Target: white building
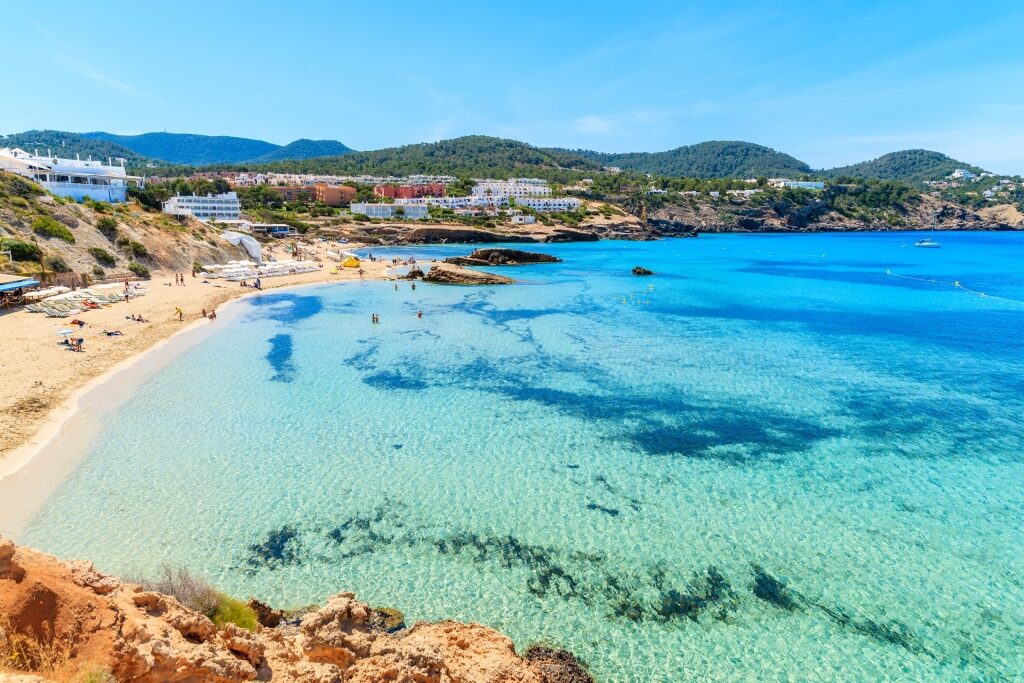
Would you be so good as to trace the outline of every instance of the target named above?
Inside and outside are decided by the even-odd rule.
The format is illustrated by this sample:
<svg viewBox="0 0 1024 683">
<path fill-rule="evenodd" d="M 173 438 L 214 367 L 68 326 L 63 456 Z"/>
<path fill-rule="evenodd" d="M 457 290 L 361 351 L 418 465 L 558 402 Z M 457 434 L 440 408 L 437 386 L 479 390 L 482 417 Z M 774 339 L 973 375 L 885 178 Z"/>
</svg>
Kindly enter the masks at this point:
<svg viewBox="0 0 1024 683">
<path fill-rule="evenodd" d="M 174 216 L 191 216 L 203 221 L 215 220 L 234 221 L 239 220 L 240 210 L 240 204 L 236 192 L 229 192 L 224 194 L 200 196 L 175 196 L 163 203 L 163 212 Z"/>
<path fill-rule="evenodd" d="M 410 198 L 400 198 L 395 200 L 395 205 L 408 206 L 435 206 L 452 210 L 470 207 L 480 205 L 475 197 L 464 196 L 462 197 L 432 197 Z"/>
<path fill-rule="evenodd" d="M 14 173 L 33 180 L 55 195 L 81 201 L 88 197 L 96 201 L 111 202 L 126 202 L 129 184 L 144 188 L 144 178 L 127 175 L 122 158 L 117 166 L 110 158 L 106 164 L 97 160 L 68 159 L 50 156 L 42 157 L 17 148 L 0 148 L 0 169 Z"/>
<path fill-rule="evenodd" d="M 535 217 L 531 215 L 523 214 L 513 214 L 510 218 L 512 224 L 523 225 L 529 225 L 535 223 Z"/>
<path fill-rule="evenodd" d="M 788 179 L 769 179 L 769 183 L 770 187 L 785 188 L 814 189 L 820 190 L 824 188 L 824 182 L 818 181 L 796 181 Z"/>
<path fill-rule="evenodd" d="M 472 195 L 478 197 L 486 197 L 506 199 L 510 198 L 550 196 L 552 191 L 545 181 L 541 179 L 520 178 L 505 181 L 485 180 L 477 182 L 471 190 Z"/>
<path fill-rule="evenodd" d="M 966 169 L 956 169 L 950 174 L 949 178 L 954 179 L 973 180 L 976 176 L 976 174 Z"/>
<path fill-rule="evenodd" d="M 397 218 L 409 220 L 419 220 L 428 217 L 428 208 L 426 204 L 388 204 L 364 203 L 352 203 L 349 210 L 354 214 L 361 214 L 371 218 L 381 218 L 388 219 Z"/>
<path fill-rule="evenodd" d="M 516 199 L 515 205 L 529 208 L 539 212 L 569 212 L 576 211 L 579 207 L 581 202 L 578 198 L 572 197 L 525 197 Z"/>
<path fill-rule="evenodd" d="M 573 197 L 514 197 L 510 198 L 505 196 L 486 195 L 480 196 L 446 197 L 430 197 L 401 199 L 396 199 L 394 205 L 368 205 L 372 206 L 385 206 L 420 207 L 435 206 L 458 211 L 464 209 L 495 209 L 509 205 L 511 199 L 516 205 L 530 208 L 540 212 L 563 211 L 576 211 L 580 205 L 580 199 Z"/>
</svg>

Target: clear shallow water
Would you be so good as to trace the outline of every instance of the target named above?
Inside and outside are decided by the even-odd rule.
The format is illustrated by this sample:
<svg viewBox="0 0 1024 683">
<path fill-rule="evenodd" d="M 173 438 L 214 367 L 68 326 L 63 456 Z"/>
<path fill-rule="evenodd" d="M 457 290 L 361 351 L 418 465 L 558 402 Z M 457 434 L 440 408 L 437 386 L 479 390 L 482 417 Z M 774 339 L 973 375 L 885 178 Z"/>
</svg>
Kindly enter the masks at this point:
<svg viewBox="0 0 1024 683">
<path fill-rule="evenodd" d="M 92 558 L 104 570 L 139 573 L 164 562 L 188 565 L 231 593 L 299 606 L 345 588 L 374 604 L 399 606 L 410 619 L 473 619 L 502 630 L 522 646 L 543 639 L 574 650 L 603 681 L 696 680 L 1017 680 L 1024 667 L 1024 303 L 1024 247 L 1024 234 L 939 234 L 942 250 L 913 249 L 908 234 L 703 236 L 695 240 L 543 246 L 566 262 L 515 269 L 524 285 L 485 289 L 380 283 L 305 288 L 252 300 L 244 315 L 158 373 L 108 422 L 80 466 L 35 518 L 22 540 L 65 556 Z M 380 252 L 448 255 L 465 246 Z M 659 273 L 645 280 L 628 274 L 639 263 Z M 979 298 L 949 285 L 953 280 L 993 296 Z"/>
</svg>

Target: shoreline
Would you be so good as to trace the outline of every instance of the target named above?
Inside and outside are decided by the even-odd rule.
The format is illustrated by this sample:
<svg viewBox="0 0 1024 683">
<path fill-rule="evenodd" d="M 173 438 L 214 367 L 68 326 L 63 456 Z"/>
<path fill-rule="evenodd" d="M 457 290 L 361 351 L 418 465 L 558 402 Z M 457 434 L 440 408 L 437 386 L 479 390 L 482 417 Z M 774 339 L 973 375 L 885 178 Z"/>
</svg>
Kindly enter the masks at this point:
<svg viewBox="0 0 1024 683">
<path fill-rule="evenodd" d="M 0 463 L 0 533 L 17 541 L 36 512 L 78 465 L 102 427 L 103 419 L 125 404 L 144 383 L 187 351 L 217 333 L 222 327 L 204 324 L 204 319 L 197 319 L 172 334 L 157 341 L 145 349 L 119 362 L 74 391 L 66 400 L 48 413 L 33 438 L 13 449 Z M 265 293 L 336 284 L 357 282 L 347 278 L 341 281 L 330 280 L 289 284 L 274 288 L 247 292 L 226 302 L 218 319 L 228 324 L 247 310 L 242 304 Z M 386 281 L 386 277 L 374 277 L 363 281 Z"/>
<path fill-rule="evenodd" d="M 147 284 L 150 293 L 126 306 L 122 301 L 82 315 L 94 334 L 103 321 L 95 319 L 101 312 L 108 321 L 120 321 L 131 311 L 140 311 L 147 319 L 146 328 L 121 326 L 127 331 L 140 331 L 131 348 L 118 348 L 119 356 L 108 361 L 102 350 L 130 337 L 87 338 L 85 354 L 69 354 L 51 339 L 40 340 L 54 325 L 67 326 L 67 320 L 54 320 L 23 310 L 6 314 L 0 321 L 15 334 L 0 343 L 7 355 L 21 361 L 19 368 L 35 382 L 19 382 L 19 378 L 5 377 L 12 415 L 5 418 L 19 427 L 14 433 L 8 432 L 0 446 L 0 530 L 17 538 L 40 505 L 66 477 L 81 458 L 65 454 L 79 449 L 70 444 L 67 450 L 59 448 L 63 439 L 93 435 L 101 423 L 93 413 L 123 404 L 109 395 L 125 394 L 125 389 L 136 387 L 176 357 L 220 329 L 216 322 L 228 321 L 245 310 L 239 304 L 261 294 L 318 285 L 394 279 L 390 263 L 366 261 L 362 279 L 355 271 L 339 269 L 334 275 L 332 263 L 317 272 L 268 280 L 262 290 L 228 287 L 216 280 L 207 285 L 189 282 L 190 306 L 219 309 L 218 320 L 211 321 L 197 316 L 180 324 L 157 317 L 153 309 L 162 310 L 167 295 L 185 294 L 175 286 L 163 287 L 170 273 L 157 273 Z M 17 415 L 19 405 L 33 400 L 32 391 L 38 387 L 46 388 L 44 379 L 55 380 L 65 393 L 27 415 Z M 78 374 L 38 356 L 48 354 L 59 360 L 81 361 L 88 365 Z M 19 358 L 18 344 L 36 358 Z M 52 466 L 39 471 L 43 458 Z M 92 423 L 93 430 L 84 429 L 86 421 Z M 163 295 L 143 302 L 156 293 Z M 117 330 L 117 322 L 107 325 Z"/>
</svg>

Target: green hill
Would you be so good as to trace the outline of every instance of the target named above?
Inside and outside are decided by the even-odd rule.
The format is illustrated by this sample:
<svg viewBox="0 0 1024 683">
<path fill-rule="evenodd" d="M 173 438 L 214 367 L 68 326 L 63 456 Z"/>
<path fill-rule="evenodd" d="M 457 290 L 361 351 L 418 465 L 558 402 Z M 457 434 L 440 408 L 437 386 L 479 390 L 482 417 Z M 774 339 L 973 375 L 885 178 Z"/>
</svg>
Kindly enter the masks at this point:
<svg viewBox="0 0 1024 683">
<path fill-rule="evenodd" d="M 136 166 L 144 164 L 147 160 L 135 151 L 115 142 L 101 139 L 87 139 L 76 133 L 51 130 L 32 130 L 0 137 L 0 147 L 18 147 L 30 152 L 37 151 L 41 154 L 46 154 L 48 149 L 52 154 L 72 159 L 77 153 L 83 159 L 91 157 L 95 159 L 104 160 L 108 158 L 125 158 L 128 165 Z"/>
<path fill-rule="evenodd" d="M 791 156 L 760 145 L 739 141 L 708 141 L 663 152 L 649 153 L 602 153 L 583 150 L 561 150 L 601 164 L 663 176 L 706 178 L 726 177 L 745 178 L 763 176 L 789 176 L 813 173 L 812 169 L 805 163 Z"/>
<path fill-rule="evenodd" d="M 323 157 L 338 156 L 354 151 L 340 142 L 333 140 L 321 140 L 299 139 L 252 160 L 255 163 L 260 163 L 291 159 L 305 159 Z"/>
<path fill-rule="evenodd" d="M 141 156 L 177 164 L 200 165 L 219 163 L 232 163 L 250 160 L 279 149 L 278 145 L 259 140 L 227 136 L 211 136 L 191 134 L 165 133 L 147 133 L 139 135 L 118 135 L 102 132 L 82 133 L 83 138 L 106 140 L 117 143 L 134 151 Z"/>
<path fill-rule="evenodd" d="M 981 168 L 953 159 L 942 153 L 921 149 L 892 152 L 876 159 L 847 166 L 824 170 L 819 173 L 828 177 L 841 177 L 845 176 L 874 179 L 898 180 L 909 183 L 920 183 L 933 180 L 941 180 L 958 168 L 970 170 L 976 173 L 984 172 Z"/>
<path fill-rule="evenodd" d="M 545 150 L 517 141 L 484 136 L 467 136 L 433 143 L 422 143 L 371 151 L 351 152 L 337 157 L 282 161 L 266 165 L 266 169 L 288 172 L 345 174 L 402 175 L 421 173 L 473 176 L 504 176 L 567 169 L 597 170 L 600 165 L 565 150 Z"/>
</svg>

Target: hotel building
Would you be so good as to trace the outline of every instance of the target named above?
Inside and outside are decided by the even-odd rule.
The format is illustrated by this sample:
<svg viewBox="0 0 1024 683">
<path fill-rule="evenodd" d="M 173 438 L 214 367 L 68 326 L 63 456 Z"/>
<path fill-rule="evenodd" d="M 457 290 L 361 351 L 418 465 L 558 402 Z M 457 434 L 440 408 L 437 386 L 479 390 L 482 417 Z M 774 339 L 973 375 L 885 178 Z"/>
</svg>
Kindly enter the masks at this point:
<svg viewBox="0 0 1024 683">
<path fill-rule="evenodd" d="M 361 214 L 371 218 L 418 220 L 426 218 L 428 214 L 428 207 L 424 204 L 381 204 L 361 202 L 351 204 L 350 209 L 353 214 Z"/>
<path fill-rule="evenodd" d="M 191 216 L 203 221 L 215 220 L 238 221 L 240 213 L 240 204 L 236 192 L 229 192 L 224 194 L 200 196 L 176 196 L 163 203 L 163 212 L 174 216 Z"/>
<path fill-rule="evenodd" d="M 68 159 L 50 156 L 42 157 L 17 148 L 0 148 L 0 169 L 20 175 L 36 182 L 55 195 L 81 201 L 87 198 L 104 202 L 126 202 L 129 183 L 140 188 L 144 187 L 144 178 L 127 175 L 121 158 L 121 165 L 115 165 L 111 159 L 105 164 L 97 160 Z"/>
</svg>

